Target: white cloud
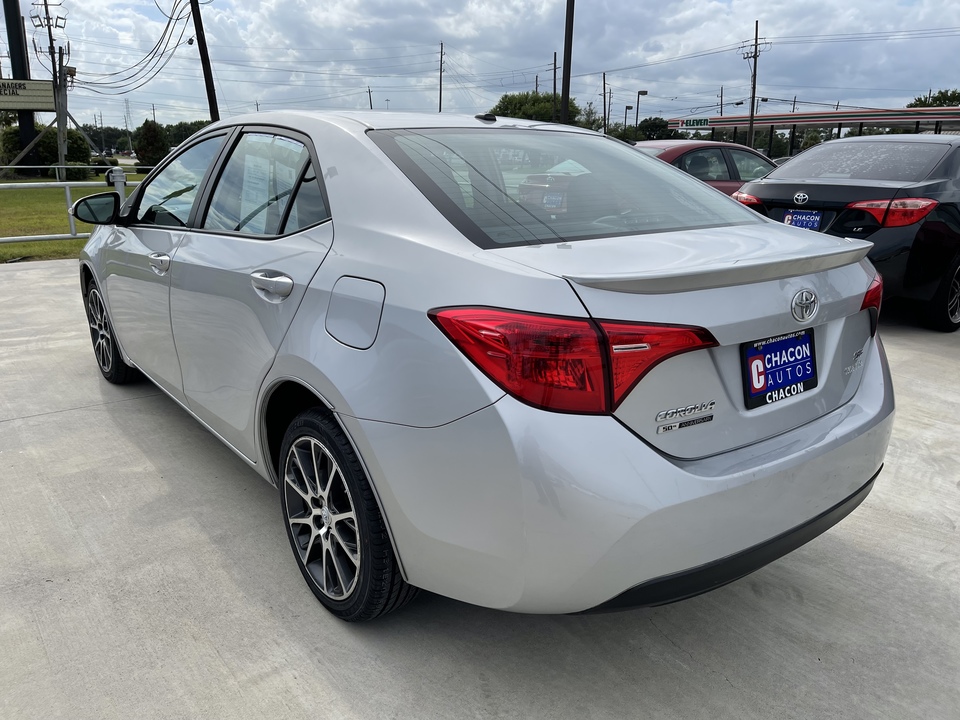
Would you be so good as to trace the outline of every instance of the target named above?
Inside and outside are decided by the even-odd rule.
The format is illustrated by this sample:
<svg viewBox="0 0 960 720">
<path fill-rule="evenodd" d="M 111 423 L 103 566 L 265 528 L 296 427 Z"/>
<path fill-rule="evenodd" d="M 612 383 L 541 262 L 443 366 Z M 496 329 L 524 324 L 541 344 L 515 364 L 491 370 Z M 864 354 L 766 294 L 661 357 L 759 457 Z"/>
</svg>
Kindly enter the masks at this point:
<svg viewBox="0 0 960 720">
<path fill-rule="evenodd" d="M 572 91 L 582 105 L 591 100 L 599 104 L 602 71 L 660 62 L 607 74 L 614 91 L 614 118 L 645 89 L 641 113 L 674 117 L 696 111 L 708 114 L 723 85 L 725 102 L 749 96 L 749 65 L 736 50 L 681 60 L 675 58 L 752 39 L 754 19 L 759 20 L 761 36 L 772 40 L 760 56 L 758 94 L 771 98 L 769 109 L 785 109 L 776 99 L 896 108 L 928 90 L 958 86 L 951 62 L 960 32 L 919 39 L 811 42 L 800 37 L 960 27 L 960 6 L 927 0 L 809 0 L 803 3 L 784 0 L 676 0 L 669 2 L 618 0 L 581 0 L 576 9 Z M 354 0 L 329 4 L 300 0 L 217 0 L 201 6 L 222 115 L 288 106 L 323 108 L 366 107 L 370 86 L 375 106 L 436 111 L 440 41 L 445 44 L 444 111 L 478 112 L 490 108 L 502 92 L 533 89 L 537 74 L 542 91 L 551 89 L 553 52 L 562 60 L 565 0 Z M 144 56 L 161 36 L 166 21 L 151 0 L 62 0 L 68 15 L 67 32 L 79 80 L 104 81 L 96 76 L 126 68 Z M 70 111 L 84 123 L 101 111 L 106 124 L 123 126 L 126 99 L 136 126 L 156 108 L 158 121 L 174 122 L 205 117 L 206 101 L 196 45 L 183 44 L 154 80 L 127 95 L 100 96 L 79 85 L 70 95 Z M 31 58 L 35 79 L 47 74 L 35 57 Z M 169 11 L 175 0 L 157 0 Z M 183 42 L 195 32 L 188 24 Z"/>
</svg>

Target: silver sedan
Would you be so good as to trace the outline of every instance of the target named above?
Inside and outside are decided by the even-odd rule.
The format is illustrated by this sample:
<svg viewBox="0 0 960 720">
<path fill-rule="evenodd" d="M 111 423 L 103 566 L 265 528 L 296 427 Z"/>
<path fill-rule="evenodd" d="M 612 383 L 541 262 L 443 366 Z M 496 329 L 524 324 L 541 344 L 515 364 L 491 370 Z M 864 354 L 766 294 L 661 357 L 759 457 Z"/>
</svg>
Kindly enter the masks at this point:
<svg viewBox="0 0 960 720">
<path fill-rule="evenodd" d="M 211 125 L 177 148 L 124 202 L 116 192 L 87 197 L 72 208 L 77 218 L 97 225 L 80 259 L 81 284 L 97 363 L 106 381 L 123 384 L 145 375 L 278 489 L 283 520 L 299 570 L 322 605 L 344 620 L 367 620 L 400 607 L 421 588 L 482 606 L 523 612 L 560 613 L 660 604 L 692 596 L 737 579 L 805 543 L 849 514 L 870 491 L 882 465 L 895 414 L 892 386 L 877 327 L 883 283 L 865 256 L 870 243 L 801 231 L 766 219 L 656 159 L 584 129 L 492 117 L 358 113 L 278 112 L 238 117 Z"/>
</svg>

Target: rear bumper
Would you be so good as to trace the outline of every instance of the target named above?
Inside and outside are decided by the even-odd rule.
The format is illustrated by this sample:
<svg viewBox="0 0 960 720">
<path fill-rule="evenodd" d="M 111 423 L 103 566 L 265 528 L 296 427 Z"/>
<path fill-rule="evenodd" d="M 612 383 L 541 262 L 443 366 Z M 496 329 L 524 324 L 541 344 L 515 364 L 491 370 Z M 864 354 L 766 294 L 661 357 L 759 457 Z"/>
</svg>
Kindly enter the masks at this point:
<svg viewBox="0 0 960 720">
<path fill-rule="evenodd" d="M 729 582 L 773 560 L 819 534 L 856 507 L 882 466 L 894 419 L 894 392 L 879 341 L 869 344 L 860 389 L 847 404 L 805 425 L 745 447 L 693 461 L 671 458 L 650 447 L 612 417 L 568 415 L 537 410 L 508 397 L 455 422 L 433 428 L 416 428 L 342 417 L 375 483 L 407 581 L 429 591 L 486 607 L 529 613 L 572 613 L 637 603 L 630 594 L 643 588 L 656 595 L 647 605 L 680 599 Z"/>
<path fill-rule="evenodd" d="M 693 597 L 723 586 L 741 578 L 793 551 L 820 535 L 851 513 L 870 494 L 879 471 L 856 492 L 815 518 L 776 537 L 743 551 L 698 567 L 642 583 L 589 610 L 584 613 L 606 612 L 638 607 L 658 606 Z"/>
</svg>

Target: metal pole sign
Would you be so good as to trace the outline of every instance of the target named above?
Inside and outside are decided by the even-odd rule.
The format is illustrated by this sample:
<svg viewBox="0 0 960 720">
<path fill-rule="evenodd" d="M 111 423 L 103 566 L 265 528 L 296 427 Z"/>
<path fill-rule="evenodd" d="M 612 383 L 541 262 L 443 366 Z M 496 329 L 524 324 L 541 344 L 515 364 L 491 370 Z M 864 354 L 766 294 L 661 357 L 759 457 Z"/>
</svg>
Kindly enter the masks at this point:
<svg viewBox="0 0 960 720">
<path fill-rule="evenodd" d="M 53 86 L 49 80 L 20 80 L 0 79 L 0 110 L 55 111 L 55 106 Z"/>
</svg>

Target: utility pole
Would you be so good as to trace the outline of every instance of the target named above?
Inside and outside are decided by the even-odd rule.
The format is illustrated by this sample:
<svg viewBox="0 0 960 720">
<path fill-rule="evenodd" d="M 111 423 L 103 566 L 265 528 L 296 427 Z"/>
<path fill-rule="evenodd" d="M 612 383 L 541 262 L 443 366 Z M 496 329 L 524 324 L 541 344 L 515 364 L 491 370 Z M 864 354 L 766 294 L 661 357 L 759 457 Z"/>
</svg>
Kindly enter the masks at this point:
<svg viewBox="0 0 960 720">
<path fill-rule="evenodd" d="M 755 21 L 755 35 L 751 50 L 746 48 L 751 47 L 745 44 L 740 46 L 740 51 L 744 59 L 752 62 L 751 85 L 751 97 L 750 114 L 747 138 L 746 144 L 752 148 L 754 137 L 754 127 L 756 108 L 756 95 L 758 59 L 761 52 L 768 49 L 769 45 L 765 40 L 763 48 L 759 44 L 759 20 Z"/>
<path fill-rule="evenodd" d="M 61 45 L 58 49 L 58 70 L 55 76 L 55 92 L 57 120 L 58 155 L 58 180 L 62 182 L 67 180 L 66 173 L 67 125 L 67 88 L 64 57 L 64 49 Z"/>
<path fill-rule="evenodd" d="M 153 122 L 156 123 L 156 119 L 155 104 L 151 103 L 152 108 L 152 112 Z"/>
<path fill-rule="evenodd" d="M 575 0 L 566 0 L 565 34 L 564 41 L 564 46 L 563 69 L 560 112 L 560 122 L 566 124 L 569 120 L 569 102 L 571 71 L 574 13 L 574 6 Z"/>
<path fill-rule="evenodd" d="M 603 118 L 603 134 L 607 134 L 607 104 L 606 75 L 604 71 L 602 74 L 602 91 L 601 95 Z"/>
<path fill-rule="evenodd" d="M 372 96 L 372 92 L 370 87 L 368 85 L 367 92 L 368 92 L 369 108 L 371 110 L 373 110 Z"/>
<path fill-rule="evenodd" d="M 205 84 L 206 92 L 211 120 L 215 122 L 220 120 L 214 83 L 201 15 L 198 0 L 190 0 L 198 47 Z"/>
<path fill-rule="evenodd" d="M 722 87 L 721 85 L 719 99 L 720 97 L 719 114 L 722 118 L 723 114 L 723 85 Z"/>
<path fill-rule="evenodd" d="M 441 41 L 440 46 L 439 80 L 438 112 L 438 113 L 442 112 L 442 87 L 444 63 L 444 51 L 443 44 Z"/>
<path fill-rule="evenodd" d="M 552 119 L 553 123 L 557 121 L 557 54 L 554 50 L 553 57 L 553 91 L 552 102 L 553 106 Z"/>
<path fill-rule="evenodd" d="M 539 95 L 539 75 L 535 75 L 535 94 Z"/>
<path fill-rule="evenodd" d="M 106 153 L 106 149 L 104 135 L 104 129 L 103 125 L 102 112 L 100 114 L 99 126 L 100 124 L 101 146 L 101 151 Z M 95 113 L 94 119 L 96 124 L 97 117 Z"/>
</svg>

